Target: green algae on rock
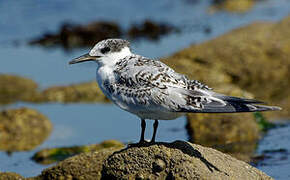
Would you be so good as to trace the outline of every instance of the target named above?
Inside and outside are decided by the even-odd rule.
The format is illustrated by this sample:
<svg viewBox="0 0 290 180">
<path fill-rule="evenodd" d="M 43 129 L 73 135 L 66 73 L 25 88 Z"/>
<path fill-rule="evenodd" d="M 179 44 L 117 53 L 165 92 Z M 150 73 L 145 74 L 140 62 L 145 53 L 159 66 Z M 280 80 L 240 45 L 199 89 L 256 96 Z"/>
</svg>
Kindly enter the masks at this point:
<svg viewBox="0 0 290 180">
<path fill-rule="evenodd" d="M 261 131 L 266 132 L 271 129 L 275 128 L 276 126 L 277 125 L 273 123 L 268 121 L 263 115 L 261 112 L 257 112 L 253 113 L 255 120 L 257 123 Z"/>
<path fill-rule="evenodd" d="M 20 151 L 24 151 L 31 150 L 42 143 L 50 134 L 52 129 L 52 125 L 48 119 L 43 115 L 35 110 L 26 108 L 21 108 L 17 109 L 11 109 L 0 112 L 0 150 L 9 152 Z"/>
<path fill-rule="evenodd" d="M 118 141 L 114 140 L 107 140 L 99 144 L 86 145 L 82 146 L 64 147 L 60 148 L 56 148 L 44 149 L 36 153 L 32 158 L 32 159 L 38 163 L 45 164 L 49 164 L 64 160 L 65 159 L 78 154 L 85 152 L 91 152 L 100 150 L 108 148 L 119 148 L 124 147 L 124 144 Z"/>
<path fill-rule="evenodd" d="M 0 75 L 0 82 L 1 86 L 0 91 L 0 104 L 7 104 L 22 100 L 24 101 L 38 96 L 37 94 L 37 90 L 38 86 L 37 83 L 30 79 L 15 75 L 1 74 Z"/>
</svg>

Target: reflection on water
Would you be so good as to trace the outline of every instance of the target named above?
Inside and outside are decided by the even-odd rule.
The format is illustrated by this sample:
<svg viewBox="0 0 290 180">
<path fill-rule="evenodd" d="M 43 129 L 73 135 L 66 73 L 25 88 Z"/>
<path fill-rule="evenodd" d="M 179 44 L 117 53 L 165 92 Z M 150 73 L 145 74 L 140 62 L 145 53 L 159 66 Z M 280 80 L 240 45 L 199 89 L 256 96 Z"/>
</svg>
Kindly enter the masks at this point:
<svg viewBox="0 0 290 180">
<path fill-rule="evenodd" d="M 82 24 L 97 20 L 105 20 L 116 21 L 124 28 L 128 28 L 130 24 L 148 19 L 163 22 L 167 22 L 182 29 L 181 34 L 173 34 L 162 37 L 159 42 L 143 41 L 132 42 L 133 51 L 152 58 L 166 56 L 186 47 L 190 44 L 204 41 L 224 33 L 230 30 L 257 20 L 278 20 L 290 13 L 289 1 L 285 0 L 269 1 L 262 1 L 256 5 L 254 9 L 244 14 L 232 14 L 223 12 L 208 14 L 209 1 L 198 1 L 189 5 L 186 1 L 172 1 L 168 0 L 139 2 L 133 0 L 117 1 L 88 0 L 84 1 L 55 0 L 38 3 L 32 0 L 20 1 L 0 1 L 0 52 L 1 56 L 0 63 L 0 72 L 20 75 L 35 80 L 43 88 L 54 85 L 65 85 L 85 81 L 89 81 L 95 79 L 95 69 L 93 63 L 88 63 L 78 66 L 71 66 L 67 64 L 70 59 L 88 51 L 88 49 L 79 49 L 69 52 L 65 52 L 61 49 L 46 49 L 25 45 L 31 38 L 39 36 L 48 31 L 56 31 L 63 21 L 70 21 Z M 0 152 L 0 171 L 13 171 L 25 176 L 31 176 L 39 174 L 44 167 L 29 160 L 35 152 L 43 148 L 49 147 L 79 145 L 96 143 L 108 139 L 116 139 L 123 142 L 138 141 L 140 130 L 140 121 L 134 116 L 111 105 L 89 104 L 74 104 L 70 105 L 52 104 L 28 104 L 19 103 L 1 108 L 26 106 L 38 110 L 45 115 L 53 122 L 54 130 L 48 140 L 31 152 L 20 152 L 7 156 L 4 152 Z M 161 122 L 157 137 L 158 141 L 172 141 L 178 139 L 186 140 L 185 121 L 184 117 L 174 121 Z M 151 139 L 152 128 L 148 128 L 147 139 Z M 172 129 L 183 129 L 183 131 L 172 131 Z M 153 126 L 151 121 L 147 127 Z"/>
</svg>

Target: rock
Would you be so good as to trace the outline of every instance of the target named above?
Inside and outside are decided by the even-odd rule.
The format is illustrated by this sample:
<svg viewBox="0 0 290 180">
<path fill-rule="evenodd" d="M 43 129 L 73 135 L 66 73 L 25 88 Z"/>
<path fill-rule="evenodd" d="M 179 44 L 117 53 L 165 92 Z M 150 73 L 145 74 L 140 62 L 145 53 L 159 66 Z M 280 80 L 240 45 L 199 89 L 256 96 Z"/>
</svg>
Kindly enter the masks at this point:
<svg viewBox="0 0 290 180">
<path fill-rule="evenodd" d="M 166 168 L 166 164 L 163 160 L 158 158 L 158 159 L 155 160 L 152 164 L 153 168 L 152 166 L 152 171 L 156 173 L 158 173 L 162 171 Z"/>
<path fill-rule="evenodd" d="M 101 91 L 98 87 L 97 83 L 95 82 L 85 82 L 87 83 L 72 84 L 74 85 L 64 86 L 58 86 L 50 87 L 42 91 L 42 95 L 45 102 L 59 102 L 63 103 L 84 102 L 109 102 L 109 101 Z"/>
<path fill-rule="evenodd" d="M 121 29 L 116 23 L 112 22 L 101 21 L 97 21 L 86 25 L 74 25 L 66 23 L 62 25 L 62 26 L 59 31 L 55 34 L 48 33 L 43 35 L 43 37 L 40 37 L 33 40 L 29 42 L 29 44 L 34 45 L 41 45 L 47 47 L 49 47 L 57 45 L 61 45 L 65 48 L 70 48 L 86 46 L 93 46 L 95 43 L 104 39 L 111 38 L 116 38 L 121 36 Z"/>
<path fill-rule="evenodd" d="M 124 147 L 124 144 L 118 141 L 114 140 L 108 140 L 98 144 L 87 145 L 81 146 L 65 147 L 59 148 L 55 148 L 45 149 L 41 150 L 34 154 L 35 155 L 31 158 L 38 163 L 43 164 L 49 164 L 64 160 L 65 159 L 72 156 L 85 152 L 89 152 L 98 151 L 103 149 L 115 147 L 114 148 Z"/>
<path fill-rule="evenodd" d="M 153 40 L 157 40 L 159 39 L 161 35 L 165 35 L 171 32 L 176 31 L 177 31 L 177 28 L 167 24 L 163 23 L 158 24 L 158 23 L 149 20 L 145 20 L 142 25 L 133 25 L 128 31 L 128 36 L 132 39 L 134 39 L 142 37 L 148 38 Z"/>
<path fill-rule="evenodd" d="M 101 173 L 104 159 L 105 159 L 114 152 L 121 149 L 122 148 L 118 148 L 114 147 L 116 148 L 108 148 L 93 152 L 82 153 L 80 154 L 67 159 L 50 168 L 44 170 L 36 179 L 41 180 L 69 179 L 79 179 L 92 180 L 96 180 L 101 178 Z"/>
<path fill-rule="evenodd" d="M 172 143 L 161 143 L 147 144 L 139 146 L 137 145 L 115 152 L 104 161 L 101 179 L 273 179 L 255 168 L 246 163 L 233 158 L 216 150 L 181 141 L 176 141 Z"/>
<path fill-rule="evenodd" d="M 242 114 L 243 115 L 237 114 L 188 114 L 187 119 L 187 128 L 188 132 L 191 142 L 204 145 L 205 146 L 212 147 L 221 151 L 232 155 L 239 159 L 249 162 L 251 157 L 255 151 L 256 147 L 256 143 L 258 142 L 260 135 L 260 130 L 258 125 L 255 121 L 252 113 Z"/>
<path fill-rule="evenodd" d="M 214 11 L 221 10 L 225 10 L 231 12 L 237 12 L 242 13 L 247 11 L 251 9 L 254 5 L 256 0 L 222 0 L 214 0 L 213 3 L 212 9 L 210 10 Z"/>
<path fill-rule="evenodd" d="M 60 179 L 84 179 L 88 180 L 93 179 L 156 179 L 207 179 L 272 179 L 272 178 L 248 164 L 231 157 L 216 150 L 181 141 L 176 141 L 172 143 L 148 143 L 141 145 L 135 144 L 123 149 L 119 148 L 114 148 L 104 149 L 99 151 L 82 153 L 67 159 L 50 168 L 46 169 L 38 176 L 34 178 L 38 180 L 47 179 L 45 180 Z"/>
<path fill-rule="evenodd" d="M 0 172 L 0 180 L 24 180 L 25 178 L 18 174 L 13 172 Z"/>
<path fill-rule="evenodd" d="M 1 86 L 0 91 L 0 104 L 6 104 L 13 103 L 19 101 L 36 103 L 53 102 L 67 103 L 84 102 L 105 102 L 103 103 L 110 102 L 101 91 L 98 87 L 97 83 L 95 81 L 69 85 L 61 86 L 55 86 L 49 87 L 43 90 L 38 90 L 38 84 L 32 80 L 23 77 L 12 75 L 4 74 L 0 74 L 0 82 Z"/>
<path fill-rule="evenodd" d="M 13 103 L 19 101 L 36 103 L 53 102 L 67 103 L 84 102 L 105 102 L 103 103 L 110 102 L 101 91 L 98 87 L 97 83 L 95 81 L 69 85 L 61 86 L 55 86 L 49 87 L 43 90 L 38 90 L 38 86 L 37 83 L 30 79 L 19 76 L 4 74 L 0 74 L 0 82 L 1 86 L 0 91 L 0 104 L 6 104 Z"/>
<path fill-rule="evenodd" d="M 14 75 L 2 74 L 0 74 L 0 82 L 1 86 L 0 91 L 0 104 L 7 104 L 12 103 L 16 101 L 22 100 L 33 99 L 33 97 L 37 98 L 37 90 L 38 86 L 37 83 L 30 79 Z"/>
<path fill-rule="evenodd" d="M 0 113 L 0 150 L 11 152 L 18 151 L 24 151 L 31 150 L 42 143 L 50 134 L 52 129 L 52 125 L 48 119 L 43 115 L 35 110 L 26 108 L 15 109 L 5 110 Z"/>
<path fill-rule="evenodd" d="M 144 22 L 138 25 L 132 25 L 128 30 L 123 32 L 119 25 L 113 22 L 102 21 L 98 21 L 90 23 L 86 25 L 75 25 L 67 23 L 63 24 L 58 32 L 54 34 L 52 33 L 45 33 L 42 37 L 38 37 L 34 39 L 29 42 L 30 45 L 40 45 L 44 47 L 53 47 L 57 45 L 65 48 L 66 49 L 71 49 L 71 48 L 92 46 L 96 43 L 104 39 L 111 38 L 129 37 L 130 39 L 147 38 L 153 40 L 158 40 L 162 34 L 163 35 L 173 32 L 178 32 L 179 30 L 171 25 L 164 23 L 157 23 L 149 20 L 145 20 Z"/>
</svg>

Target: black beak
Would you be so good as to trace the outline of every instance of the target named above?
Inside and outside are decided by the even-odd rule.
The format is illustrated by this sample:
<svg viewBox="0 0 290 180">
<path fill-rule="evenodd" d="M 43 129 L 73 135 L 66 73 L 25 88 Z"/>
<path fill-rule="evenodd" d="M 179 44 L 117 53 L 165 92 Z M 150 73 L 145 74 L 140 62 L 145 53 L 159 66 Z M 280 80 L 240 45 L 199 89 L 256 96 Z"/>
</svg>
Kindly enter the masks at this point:
<svg viewBox="0 0 290 180">
<path fill-rule="evenodd" d="M 90 56 L 88 52 L 87 54 L 85 54 L 70 61 L 69 64 L 73 64 L 89 61 L 94 61 L 101 56 Z"/>
</svg>

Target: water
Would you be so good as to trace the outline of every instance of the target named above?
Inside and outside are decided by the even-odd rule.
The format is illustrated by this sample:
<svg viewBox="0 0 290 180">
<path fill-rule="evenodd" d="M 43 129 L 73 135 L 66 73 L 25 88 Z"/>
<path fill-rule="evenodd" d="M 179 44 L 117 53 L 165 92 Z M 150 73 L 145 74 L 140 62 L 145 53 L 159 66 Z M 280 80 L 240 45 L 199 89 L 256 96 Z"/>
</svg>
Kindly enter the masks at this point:
<svg viewBox="0 0 290 180">
<path fill-rule="evenodd" d="M 49 138 L 41 145 L 35 149 L 29 152 L 16 152 L 9 156 L 5 152 L 0 152 L 0 171 L 13 171 L 25 176 L 30 176 L 39 174 L 43 168 L 49 166 L 40 165 L 30 160 L 34 153 L 44 148 L 92 144 L 110 139 L 115 139 L 126 143 L 131 142 L 138 142 L 139 140 L 141 129 L 139 120 L 133 115 L 121 110 L 115 106 L 110 105 L 90 104 L 71 104 L 67 105 L 55 104 L 46 104 L 36 105 L 19 103 L 13 107 L 19 107 L 26 106 L 38 110 L 47 116 L 51 121 L 54 127 L 53 131 Z M 160 122 L 157 137 L 159 141 L 173 141 L 177 139 L 186 139 L 187 135 L 184 129 L 185 122 L 185 118 L 183 117 L 174 121 Z M 147 121 L 146 136 L 147 139 L 151 139 L 153 123 L 153 121 Z"/>
<path fill-rule="evenodd" d="M 68 66 L 68 60 L 87 52 L 88 48 L 78 49 L 68 52 L 64 51 L 60 48 L 48 49 L 28 46 L 26 42 L 35 37 L 39 36 L 48 31 L 53 32 L 57 31 L 61 23 L 68 21 L 83 24 L 96 20 L 105 20 L 114 21 L 120 24 L 121 28 L 126 29 L 132 24 L 148 19 L 172 24 L 180 28 L 182 33 L 166 35 L 156 42 L 145 40 L 132 42 L 133 51 L 153 58 L 167 56 L 194 43 L 199 43 L 216 37 L 235 28 L 245 25 L 257 20 L 267 20 L 274 21 L 282 19 L 290 13 L 290 4 L 289 0 L 262 1 L 256 5 L 254 9 L 244 14 L 233 14 L 225 12 L 220 12 L 213 14 L 208 14 L 209 1 L 196 1 L 192 3 L 186 0 L 178 1 L 167 0 L 139 2 L 132 0 L 121 1 L 89 0 L 85 1 L 53 0 L 46 2 L 32 0 L 16 1 L 0 0 L 0 72 L 24 76 L 34 80 L 43 88 L 54 85 L 64 85 L 93 80 L 95 76 L 95 68 L 91 62 L 76 66 Z M 107 139 L 115 139 L 125 142 L 138 140 L 140 131 L 140 123 L 135 116 L 123 111 L 112 105 L 94 104 L 72 104 L 64 105 L 56 103 L 44 104 L 38 104 L 16 103 L 4 108 L 12 108 L 24 106 L 36 109 L 46 115 L 52 121 L 54 129 L 50 137 L 41 145 L 32 151 L 14 153 L 9 156 L 4 152 L 0 152 L 0 171 L 14 171 L 26 177 L 38 175 L 45 166 L 39 165 L 29 159 L 37 151 L 43 148 L 97 143 Z M 185 119 L 181 118 L 175 121 L 161 122 L 157 137 L 158 141 L 172 141 L 178 139 L 186 140 Z M 152 132 L 152 121 L 146 134 L 149 140 Z M 267 173 L 276 177 L 275 174 L 271 174 L 271 169 L 258 166 Z M 210 28 L 212 33 L 205 33 L 205 28 Z M 273 130 L 274 135 L 277 130 Z"/>
<path fill-rule="evenodd" d="M 270 130 L 267 134 L 261 141 L 259 144 L 257 151 L 258 154 L 263 154 L 265 155 L 265 159 L 259 162 L 256 166 L 256 167 L 265 172 L 269 175 L 275 179 L 282 179 L 280 180 L 290 179 L 290 174 L 289 170 L 290 162 L 290 140 L 289 135 L 290 129 L 290 125 L 289 123 L 274 129 Z"/>
</svg>

